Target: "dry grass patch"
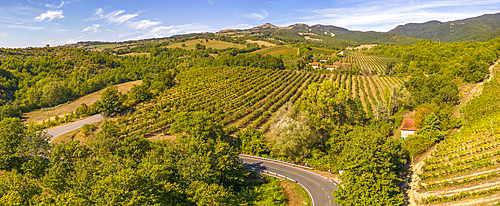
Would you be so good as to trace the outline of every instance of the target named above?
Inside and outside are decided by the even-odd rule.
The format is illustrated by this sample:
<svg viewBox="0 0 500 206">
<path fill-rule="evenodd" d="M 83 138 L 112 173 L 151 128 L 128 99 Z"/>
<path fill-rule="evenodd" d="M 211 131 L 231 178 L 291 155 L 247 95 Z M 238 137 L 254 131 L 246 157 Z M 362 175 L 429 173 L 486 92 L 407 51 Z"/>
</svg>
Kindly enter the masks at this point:
<svg viewBox="0 0 500 206">
<path fill-rule="evenodd" d="M 117 55 L 120 56 L 136 56 L 147 55 L 151 54 L 148 52 L 143 52 L 139 53 L 130 53 Z"/>
<path fill-rule="evenodd" d="M 198 39 L 194 40 L 191 40 L 183 42 L 171 44 L 165 47 L 170 48 L 180 48 L 190 50 L 194 49 L 196 44 L 200 43 L 201 45 L 205 45 L 207 49 L 208 48 L 219 49 L 223 49 L 231 47 L 235 47 L 240 49 L 245 48 L 246 48 L 246 45 L 236 44 L 228 42 L 221 41 L 215 40 L 209 40 L 207 43 L 206 39 Z M 185 44 L 185 47 L 182 47 L 182 44 Z"/>
<path fill-rule="evenodd" d="M 263 46 L 270 47 L 275 46 L 277 45 L 269 42 L 258 40 L 257 41 L 251 40 L 246 40 L 246 42 L 251 44 L 256 43 L 260 46 L 265 45 Z"/>
<path fill-rule="evenodd" d="M 22 115 L 22 120 L 25 122 L 39 122 L 46 119 L 55 117 L 56 116 L 60 116 L 70 112 L 75 111 L 77 107 L 84 103 L 90 105 L 99 100 L 102 93 L 105 89 L 86 95 L 72 102 L 65 104 L 59 105 L 50 109 L 38 110 L 26 113 Z M 116 85 L 118 88 L 119 92 L 124 93 L 128 92 L 134 85 L 138 85 L 142 83 L 142 79 L 137 81 L 134 81 Z"/>
<path fill-rule="evenodd" d="M 308 194 L 299 184 L 292 182 L 288 180 L 283 180 L 285 181 L 281 181 L 280 185 L 284 188 L 285 192 L 285 196 L 289 199 L 287 205 L 290 206 L 298 206 L 311 205 L 311 201 Z"/>
<path fill-rule="evenodd" d="M 102 121 L 94 123 L 95 128 L 93 131 L 92 130 L 88 136 L 84 135 L 81 131 L 81 129 L 75 130 L 59 136 L 54 139 L 51 143 L 53 143 L 57 144 L 62 142 L 79 141 L 81 146 L 82 145 L 87 145 L 91 137 L 96 135 L 101 129 L 100 129 L 104 121 Z"/>
</svg>

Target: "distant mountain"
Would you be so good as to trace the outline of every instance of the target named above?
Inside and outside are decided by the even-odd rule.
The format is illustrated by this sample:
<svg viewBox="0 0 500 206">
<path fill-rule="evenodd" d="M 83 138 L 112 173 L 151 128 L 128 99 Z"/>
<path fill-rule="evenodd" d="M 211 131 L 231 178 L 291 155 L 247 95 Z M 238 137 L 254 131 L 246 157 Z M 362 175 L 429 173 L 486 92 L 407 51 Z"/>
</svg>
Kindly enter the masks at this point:
<svg viewBox="0 0 500 206">
<path fill-rule="evenodd" d="M 305 37 L 313 41 L 329 42 L 334 46 L 340 46 L 362 44 L 411 44 L 420 41 L 419 39 L 395 33 L 379 32 L 372 32 L 350 31 L 345 28 L 329 25 L 321 25 L 319 24 L 311 26 L 304 24 L 296 24 L 284 27 L 280 27 L 269 23 L 268 23 L 245 30 L 238 30 L 241 31 L 255 32 L 264 31 L 276 31 L 276 33 L 271 33 L 267 35 L 270 37 L 277 35 L 281 37 L 286 36 L 286 37 L 301 38 Z M 218 33 L 222 33 L 230 31 L 234 33 L 234 30 L 224 30 Z"/>
<path fill-rule="evenodd" d="M 403 25 L 400 25 L 388 32 L 404 35 L 411 37 L 446 42 L 469 41 L 487 41 L 491 39 L 500 37 L 500 13 L 495 14 L 486 14 L 481 16 L 459 20 L 446 22 L 435 21 L 431 21 L 423 23 L 411 23 Z"/>
</svg>

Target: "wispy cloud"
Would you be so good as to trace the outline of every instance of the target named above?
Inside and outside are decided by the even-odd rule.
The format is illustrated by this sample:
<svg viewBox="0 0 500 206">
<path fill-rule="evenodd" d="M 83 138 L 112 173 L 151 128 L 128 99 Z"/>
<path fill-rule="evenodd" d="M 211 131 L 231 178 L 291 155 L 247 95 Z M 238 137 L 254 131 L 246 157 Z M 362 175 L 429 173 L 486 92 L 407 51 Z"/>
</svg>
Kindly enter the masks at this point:
<svg viewBox="0 0 500 206">
<path fill-rule="evenodd" d="M 71 1 L 62 1 L 60 5 L 49 4 L 45 4 L 46 7 L 54 9 L 58 9 L 65 5 L 69 3 Z"/>
<path fill-rule="evenodd" d="M 61 10 L 50 10 L 44 13 L 40 14 L 40 16 L 35 17 L 34 20 L 37 21 L 45 21 L 43 20 L 48 19 L 48 21 L 52 21 L 53 19 L 57 19 L 66 18 L 63 15 L 63 11 Z"/>
<path fill-rule="evenodd" d="M 261 13 L 257 13 L 243 14 L 243 16 L 254 19 L 259 20 L 259 21 L 264 19 L 268 17 L 268 15 L 269 15 L 267 11 L 263 10 L 261 10 Z"/>
<path fill-rule="evenodd" d="M 309 24 L 327 24 L 344 27 L 350 29 L 365 30 L 387 31 L 400 24 L 412 22 L 424 22 L 432 20 L 448 21 L 482 15 L 486 11 L 464 10 L 460 10 L 460 12 L 449 12 L 447 9 L 451 7 L 468 7 L 478 5 L 498 4 L 498 1 L 490 1 L 492 0 L 479 1 L 445 0 L 441 1 L 424 2 L 420 1 L 410 1 L 400 2 L 390 1 L 363 3 L 347 8 L 328 8 L 316 10 L 298 10 L 306 14 L 301 20 Z"/>
<path fill-rule="evenodd" d="M 108 19 L 110 22 L 115 23 L 121 24 L 139 15 L 138 13 L 132 14 L 122 14 L 126 11 L 122 10 L 119 10 L 109 13 L 105 15 L 104 12 L 105 11 L 101 8 L 100 8 L 98 9 L 97 9 L 93 16 L 84 20 L 85 21 L 94 21 L 102 19 Z"/>
<path fill-rule="evenodd" d="M 10 28 L 20 28 L 24 29 L 39 30 L 44 29 L 44 27 L 34 27 L 30 26 L 16 25 L 11 25 L 7 27 Z"/>
<path fill-rule="evenodd" d="M 209 4 L 213 4 L 217 2 L 214 0 L 207 0 Z"/>
<path fill-rule="evenodd" d="M 92 31 L 93 33 L 99 31 L 97 30 L 100 25 L 98 24 L 94 24 L 91 26 L 87 27 L 82 30 L 82 32 L 85 32 Z"/>
<path fill-rule="evenodd" d="M 144 29 L 161 24 L 162 23 L 158 21 L 142 20 L 141 21 L 135 22 L 129 22 L 128 25 L 132 28 L 137 30 L 140 29 Z"/>
<path fill-rule="evenodd" d="M 166 26 L 160 26 L 154 27 L 150 30 L 135 38 L 130 38 L 133 39 L 138 39 L 153 38 L 166 37 L 178 34 L 194 33 L 201 32 L 205 32 L 209 29 L 207 26 L 199 24 L 193 23 L 195 24 L 176 25 Z"/>
<path fill-rule="evenodd" d="M 111 22 L 115 23 L 119 23 L 120 24 L 125 22 L 139 15 L 137 14 L 126 14 L 120 15 L 125 12 L 124 10 L 120 10 L 111 13 L 106 16 L 107 19 Z"/>
</svg>

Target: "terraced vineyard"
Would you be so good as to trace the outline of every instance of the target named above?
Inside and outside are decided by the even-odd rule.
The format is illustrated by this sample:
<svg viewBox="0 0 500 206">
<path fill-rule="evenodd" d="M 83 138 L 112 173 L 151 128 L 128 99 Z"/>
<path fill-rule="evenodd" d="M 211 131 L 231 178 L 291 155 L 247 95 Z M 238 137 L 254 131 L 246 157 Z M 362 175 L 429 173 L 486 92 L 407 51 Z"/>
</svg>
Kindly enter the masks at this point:
<svg viewBox="0 0 500 206">
<path fill-rule="evenodd" d="M 500 129 L 500 98 L 498 94 L 500 90 L 500 79 L 494 78 L 493 80 L 485 84 L 481 95 L 470 101 L 466 107 L 462 112 L 465 114 L 466 122 L 465 126 L 443 142 L 424 160 L 424 164 L 421 168 L 415 183 L 419 185 L 417 191 L 415 199 L 418 203 L 425 204 L 432 204 L 489 205 L 498 203 L 500 199 L 500 137 L 498 133 Z"/>
<path fill-rule="evenodd" d="M 312 82 L 335 81 L 342 87 L 349 91 L 353 97 L 362 97 L 366 111 L 370 111 L 374 104 L 381 100 L 380 93 L 384 87 L 402 83 L 402 80 L 394 77 L 366 77 L 335 74 L 322 74 L 302 72 L 287 70 L 275 70 L 238 67 L 232 68 L 213 67 L 193 69 L 181 73 L 177 76 L 178 84 L 171 89 L 166 91 L 158 98 L 137 106 L 136 111 L 117 119 L 122 125 L 126 125 L 129 132 L 150 135 L 167 130 L 175 114 L 184 111 L 204 110 L 209 112 L 215 117 L 220 119 L 229 133 L 243 128 L 252 127 L 266 132 L 270 126 L 270 120 L 278 109 L 288 101 L 295 103 L 301 96 L 302 92 Z M 357 88 L 362 83 L 367 84 L 365 80 L 374 81 L 368 86 Z M 370 102 L 365 102 L 368 97 L 364 94 L 369 94 Z M 373 98 L 374 94 L 378 94 L 377 98 Z"/>
<path fill-rule="evenodd" d="M 392 61 L 396 61 L 397 59 L 398 58 L 381 57 L 373 56 L 364 54 L 364 53 L 357 51 L 344 51 L 345 53 L 345 57 L 347 62 L 350 62 L 359 66 L 361 70 L 362 71 L 366 71 L 365 70 L 370 72 L 370 74 L 382 74 L 385 70 L 387 67 L 387 62 Z"/>
</svg>

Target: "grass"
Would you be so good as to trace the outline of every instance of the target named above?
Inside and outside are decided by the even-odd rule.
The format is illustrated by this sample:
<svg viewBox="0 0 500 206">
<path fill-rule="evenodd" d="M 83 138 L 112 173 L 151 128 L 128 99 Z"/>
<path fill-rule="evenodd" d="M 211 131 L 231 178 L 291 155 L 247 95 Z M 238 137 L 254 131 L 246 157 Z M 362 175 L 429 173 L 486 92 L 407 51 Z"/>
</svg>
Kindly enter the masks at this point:
<svg viewBox="0 0 500 206">
<path fill-rule="evenodd" d="M 206 46 L 206 48 L 221 49 L 223 49 L 231 47 L 235 47 L 240 49 L 245 48 L 246 48 L 246 45 L 237 44 L 233 43 L 215 40 L 210 40 L 207 43 L 205 39 L 197 39 L 195 40 L 191 40 L 179 43 L 174 43 L 167 46 L 165 47 L 170 48 L 180 48 L 188 50 L 190 50 L 194 49 L 196 44 L 199 43 Z M 185 47 L 182 47 L 182 44 L 185 44 Z"/>
<path fill-rule="evenodd" d="M 130 53 L 118 55 L 119 56 L 136 56 L 147 55 L 151 54 L 148 52 L 143 52 L 139 53 Z"/>
<path fill-rule="evenodd" d="M 247 43 L 256 43 L 260 46 L 262 46 L 263 45 L 267 47 L 272 47 L 277 45 L 269 42 L 258 40 L 257 41 L 251 40 L 246 40 Z"/>
<path fill-rule="evenodd" d="M 69 103 L 65 103 L 61 106 L 57 106 L 50 108 L 45 108 L 38 110 L 22 114 L 22 120 L 25 122 L 39 122 L 43 120 L 57 116 L 63 115 L 72 111 L 75 111 L 77 107 L 84 103 L 90 105 L 99 100 L 101 95 L 104 90 L 105 89 L 86 95 L 74 101 Z M 134 84 L 138 85 L 142 83 L 142 79 L 137 81 L 134 81 L 116 85 L 121 93 L 126 93 L 131 89 Z"/>
<path fill-rule="evenodd" d="M 104 122 L 105 121 L 100 121 L 102 122 L 97 122 L 93 124 L 96 126 L 96 129 L 91 132 L 88 136 L 85 136 L 81 131 L 81 129 L 75 130 L 59 136 L 54 139 L 51 143 L 54 144 L 55 142 L 55 144 L 63 142 L 69 142 L 73 140 L 76 141 L 80 141 L 80 145 L 87 145 L 87 144 L 92 136 L 96 135 L 100 130 L 100 128 Z"/>
<path fill-rule="evenodd" d="M 308 194 L 305 189 L 301 187 L 298 183 L 295 183 L 289 180 L 286 180 L 281 182 L 281 186 L 285 189 L 285 194 L 288 199 L 288 206 L 296 206 L 311 205 L 311 200 Z"/>
<path fill-rule="evenodd" d="M 289 47 L 283 46 L 276 46 L 274 47 L 270 47 L 259 50 L 253 52 L 251 53 L 261 54 L 265 54 L 275 51 L 288 48 Z"/>
</svg>

